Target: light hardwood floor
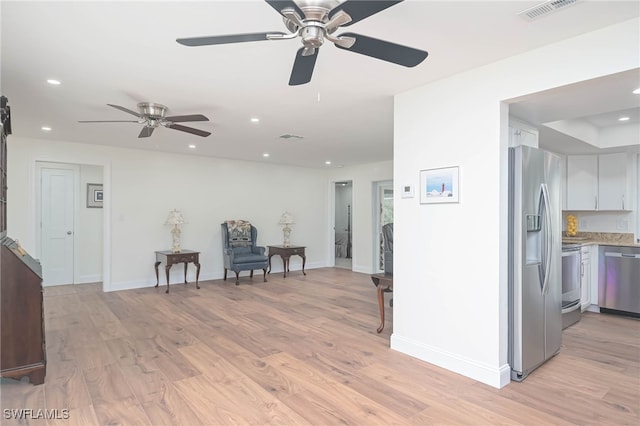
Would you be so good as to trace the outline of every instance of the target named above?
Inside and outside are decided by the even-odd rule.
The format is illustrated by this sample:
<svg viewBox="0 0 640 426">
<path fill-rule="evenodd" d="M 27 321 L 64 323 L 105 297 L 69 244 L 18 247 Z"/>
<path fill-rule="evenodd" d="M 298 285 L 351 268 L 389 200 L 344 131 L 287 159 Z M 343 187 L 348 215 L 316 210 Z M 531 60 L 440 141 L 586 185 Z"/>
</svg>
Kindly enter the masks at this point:
<svg viewBox="0 0 640 426">
<path fill-rule="evenodd" d="M 243 276 L 238 287 L 233 280 L 202 281 L 200 291 L 194 285 L 172 284 L 168 295 L 163 287 L 103 293 L 99 284 L 47 287 L 44 292 L 47 358 L 45 385 L 36 386 L 3 378 L 1 386 L 2 424 L 70 425 L 158 425 L 297 424 L 330 425 L 525 424 L 530 425 L 599 424 L 603 425 L 640 424 L 640 320 L 602 314 L 584 314 L 582 321 L 565 331 L 561 352 L 521 383 L 513 382 L 500 390 L 388 349 L 393 317 L 387 301 L 387 324 L 382 334 L 377 335 L 378 313 L 375 289 L 368 276 L 337 268 L 309 270 L 306 277 L 294 270 L 285 280 L 281 274 L 271 274 L 266 284 L 258 273 L 253 279 Z M 32 409 L 34 417 L 39 409 L 69 410 L 69 419 L 19 421 L 7 418 L 7 409 Z"/>
</svg>

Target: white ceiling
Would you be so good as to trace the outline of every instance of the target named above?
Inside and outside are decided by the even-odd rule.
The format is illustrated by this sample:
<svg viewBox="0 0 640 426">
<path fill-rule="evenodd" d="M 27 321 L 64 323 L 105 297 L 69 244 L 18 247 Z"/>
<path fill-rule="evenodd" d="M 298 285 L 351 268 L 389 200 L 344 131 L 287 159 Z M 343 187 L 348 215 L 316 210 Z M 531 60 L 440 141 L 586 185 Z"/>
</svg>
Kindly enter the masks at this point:
<svg viewBox="0 0 640 426">
<path fill-rule="evenodd" d="M 349 27 L 349 31 L 429 51 L 429 57 L 415 68 L 407 68 L 336 48 L 328 42 L 321 48 L 311 83 L 300 86 L 287 86 L 299 40 L 268 41 L 188 48 L 176 43 L 175 38 L 255 32 L 285 31 L 280 14 L 261 0 L 233 1 L 44 2 L 3 0 L 0 4 L 2 45 L 0 89 L 11 105 L 13 134 L 17 136 L 95 144 L 323 168 L 328 160 L 335 167 L 389 160 L 393 153 L 393 95 L 444 77 L 567 38 L 640 16 L 640 2 L 635 0 L 615 1 L 583 1 L 530 23 L 516 13 L 542 2 L 538 1 L 427 1 L 407 0 Z M 133 117 L 106 104 L 114 104 L 135 110 L 139 101 L 157 102 L 169 106 L 169 115 L 205 114 L 211 122 L 185 124 L 213 133 L 207 138 L 159 127 L 150 138 L 137 138 L 142 125 L 135 123 L 109 123 L 79 124 L 77 120 L 128 120 Z M 533 96 L 519 110 L 521 117 L 537 125 L 541 110 L 547 110 L 546 121 L 597 115 L 626 108 L 638 109 L 640 96 L 634 97 L 635 105 L 618 107 L 615 100 L 586 111 L 584 102 L 570 101 L 573 91 L 559 92 L 557 97 L 541 94 L 539 105 Z M 283 134 L 301 135 L 304 139 L 280 139 Z M 63 83 L 54 87 L 45 82 L 52 77 Z M 250 123 L 250 117 L 260 117 L 260 123 Z M 52 127 L 50 133 L 40 130 L 45 125 Z M 640 86 L 637 72 L 631 79 Z M 596 89 L 582 87 L 586 94 Z M 558 106 L 550 108 L 549 98 Z"/>
</svg>

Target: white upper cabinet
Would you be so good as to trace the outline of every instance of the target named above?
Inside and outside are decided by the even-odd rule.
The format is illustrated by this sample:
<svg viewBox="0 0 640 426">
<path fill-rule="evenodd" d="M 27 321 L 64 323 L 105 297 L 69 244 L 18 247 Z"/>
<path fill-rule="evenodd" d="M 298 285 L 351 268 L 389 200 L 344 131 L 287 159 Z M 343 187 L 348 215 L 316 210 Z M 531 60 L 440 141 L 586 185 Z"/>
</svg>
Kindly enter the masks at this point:
<svg viewBox="0 0 640 426">
<path fill-rule="evenodd" d="M 599 210 L 631 210 L 631 203 L 628 197 L 627 160 L 627 155 L 623 153 L 619 154 L 598 155 L 598 182 Z"/>
<path fill-rule="evenodd" d="M 530 124 L 510 116 L 509 121 L 509 147 L 525 146 L 529 146 L 537 149 L 539 145 L 539 132 L 537 128 Z"/>
<path fill-rule="evenodd" d="M 632 210 L 632 201 L 629 196 L 634 167 L 629 166 L 629 156 L 623 152 L 618 154 L 592 155 L 571 155 L 567 157 L 567 199 L 566 210 L 615 211 Z"/>
<path fill-rule="evenodd" d="M 598 157 L 595 155 L 569 155 L 567 158 L 567 199 L 566 210 L 597 210 L 598 196 Z"/>
</svg>

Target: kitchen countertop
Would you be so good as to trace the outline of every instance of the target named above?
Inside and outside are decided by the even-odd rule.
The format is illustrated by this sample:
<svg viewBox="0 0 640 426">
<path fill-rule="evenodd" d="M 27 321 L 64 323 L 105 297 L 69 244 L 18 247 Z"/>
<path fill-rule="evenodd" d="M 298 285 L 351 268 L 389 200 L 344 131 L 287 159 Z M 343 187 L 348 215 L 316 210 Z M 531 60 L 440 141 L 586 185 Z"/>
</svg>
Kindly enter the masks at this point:
<svg viewBox="0 0 640 426">
<path fill-rule="evenodd" d="M 580 232 L 574 237 L 568 237 L 563 231 L 562 243 L 571 243 L 585 245 L 606 245 L 630 247 L 640 247 L 640 244 L 634 242 L 634 233 L 614 233 L 592 232 Z"/>
</svg>

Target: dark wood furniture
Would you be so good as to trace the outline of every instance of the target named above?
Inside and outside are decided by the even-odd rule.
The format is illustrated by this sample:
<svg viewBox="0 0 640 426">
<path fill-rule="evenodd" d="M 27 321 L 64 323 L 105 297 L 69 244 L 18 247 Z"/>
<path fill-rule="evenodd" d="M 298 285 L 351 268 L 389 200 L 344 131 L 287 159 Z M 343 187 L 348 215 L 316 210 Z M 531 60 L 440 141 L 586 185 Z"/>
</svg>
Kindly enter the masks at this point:
<svg viewBox="0 0 640 426">
<path fill-rule="evenodd" d="M 46 360 L 43 305 L 42 270 L 40 263 L 31 257 L 18 243 L 7 236 L 7 138 L 11 133 L 11 123 L 10 108 L 6 97 L 0 95 L 0 376 L 19 380 L 26 376 L 32 384 L 43 384 L 46 373 Z"/>
<path fill-rule="evenodd" d="M 377 294 L 379 309 L 380 313 L 381 323 L 377 330 L 377 333 L 381 333 L 383 331 L 385 323 L 384 293 L 393 291 L 393 274 L 374 274 L 370 276 L 372 280 L 377 289 Z"/>
<path fill-rule="evenodd" d="M 286 247 L 282 245 L 269 245 L 268 248 L 269 269 L 268 273 L 272 272 L 271 271 L 271 259 L 273 255 L 278 255 L 282 258 L 283 262 L 284 278 L 286 278 L 286 275 L 289 270 L 289 260 L 292 255 L 297 255 L 301 257 L 303 261 L 302 266 L 302 272 L 306 277 L 305 267 L 306 259 L 305 250 L 306 246 L 290 246 Z"/>
<path fill-rule="evenodd" d="M 0 281 L 0 316 L 1 320 L 0 345 L 0 376 L 18 380 L 27 375 L 31 384 L 43 384 L 46 372 L 46 360 L 43 303 L 42 270 L 40 263 L 27 254 L 14 240 L 6 236 L 1 239 L 0 262 L 1 266 Z"/>
<path fill-rule="evenodd" d="M 155 269 L 157 281 L 155 288 L 159 287 L 159 278 L 158 267 L 163 261 L 165 265 L 166 278 L 167 286 L 166 293 L 169 293 L 169 286 L 170 270 L 172 266 L 177 263 L 184 263 L 184 284 L 187 285 L 187 264 L 191 262 L 196 266 L 196 288 L 200 289 L 198 282 L 199 278 L 200 269 L 199 256 L 199 252 L 188 250 L 183 250 L 177 253 L 173 253 L 170 249 L 163 251 L 156 251 L 156 256 Z"/>
</svg>

